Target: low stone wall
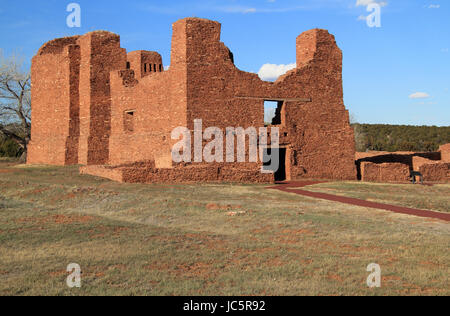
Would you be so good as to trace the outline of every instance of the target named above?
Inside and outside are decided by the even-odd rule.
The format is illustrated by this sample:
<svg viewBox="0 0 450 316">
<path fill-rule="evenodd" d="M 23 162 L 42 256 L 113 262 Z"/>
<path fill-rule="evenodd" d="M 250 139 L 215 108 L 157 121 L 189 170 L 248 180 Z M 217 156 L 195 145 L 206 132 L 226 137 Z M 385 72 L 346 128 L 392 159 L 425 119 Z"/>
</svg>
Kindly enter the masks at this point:
<svg viewBox="0 0 450 316">
<path fill-rule="evenodd" d="M 362 168 L 362 163 L 371 163 L 379 165 L 386 164 L 391 164 L 389 168 L 393 168 L 395 165 L 402 166 L 400 170 L 396 171 L 392 169 L 392 177 L 388 175 L 389 174 L 378 176 L 378 179 L 397 177 L 406 173 L 404 165 L 408 166 L 410 170 L 418 171 L 422 165 L 427 164 L 437 163 L 441 162 L 441 152 L 425 152 L 421 153 L 407 152 L 369 152 L 365 153 L 356 153 L 356 163 L 358 174 L 358 180 L 384 182 L 381 180 L 364 180 Z M 371 179 L 375 177 L 371 171 L 372 175 L 367 175 L 367 170 L 365 179 Z M 388 181 L 391 182 L 403 182 L 407 180 L 402 180 L 400 181 Z M 408 181 L 410 173 L 408 170 Z M 372 169 L 369 167 L 365 167 L 367 168 Z"/>
<path fill-rule="evenodd" d="M 409 165 L 400 163 L 386 163 L 378 164 L 370 162 L 361 162 L 361 173 L 362 181 L 371 182 L 378 182 L 401 183 L 406 183 L 410 181 L 410 169 Z"/>
<path fill-rule="evenodd" d="M 421 166 L 419 170 L 422 174 L 424 176 L 424 180 L 428 182 L 450 183 L 450 163 L 446 162 L 441 163 L 425 164 Z"/>
<path fill-rule="evenodd" d="M 443 162 L 450 162 L 450 143 L 448 144 L 444 144 L 446 145 L 441 146 L 439 150 L 441 154 L 441 158 Z"/>
<path fill-rule="evenodd" d="M 219 183 L 223 182 L 230 183 L 252 183 L 271 184 L 275 182 L 273 174 L 264 174 L 258 169 L 241 169 L 237 170 L 229 167 L 220 167 L 215 165 L 207 166 L 203 165 L 195 166 L 168 168 L 156 168 L 150 165 L 137 165 L 133 166 L 119 166 L 115 167 L 103 166 L 85 166 L 80 168 L 80 173 L 106 178 L 115 181 L 125 183 L 196 183 L 200 182 Z"/>
<path fill-rule="evenodd" d="M 436 161 L 432 160 L 417 156 L 413 157 L 413 170 L 416 171 L 420 171 L 420 169 L 423 165 L 430 164 L 434 164 L 442 162 L 440 161 Z"/>
</svg>

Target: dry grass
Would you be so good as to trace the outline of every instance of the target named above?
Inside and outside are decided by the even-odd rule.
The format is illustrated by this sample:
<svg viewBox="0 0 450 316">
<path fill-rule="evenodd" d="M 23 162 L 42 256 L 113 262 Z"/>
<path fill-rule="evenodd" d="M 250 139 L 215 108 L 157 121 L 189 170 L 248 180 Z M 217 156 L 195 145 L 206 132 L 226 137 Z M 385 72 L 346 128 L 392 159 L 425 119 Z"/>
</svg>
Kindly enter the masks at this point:
<svg viewBox="0 0 450 316">
<path fill-rule="evenodd" d="M 0 163 L 0 179 L 0 294 L 7 295 L 282 295 L 449 295 L 449 255 L 448 251 L 450 227 L 447 223 L 323 201 L 276 191 L 267 190 L 265 186 L 225 185 L 137 185 L 119 184 L 88 176 L 79 176 L 76 168 L 18 168 Z M 83 272 L 81 289 L 68 289 L 65 283 L 67 265 L 73 262 L 80 264 Z M 382 266 L 383 280 L 381 289 L 368 289 L 366 268 L 372 261 Z M 443 190 L 432 187 L 436 201 L 442 199 Z M 352 184 L 351 192 L 357 192 L 360 184 Z M 380 188 L 380 195 L 391 188 Z"/>
</svg>

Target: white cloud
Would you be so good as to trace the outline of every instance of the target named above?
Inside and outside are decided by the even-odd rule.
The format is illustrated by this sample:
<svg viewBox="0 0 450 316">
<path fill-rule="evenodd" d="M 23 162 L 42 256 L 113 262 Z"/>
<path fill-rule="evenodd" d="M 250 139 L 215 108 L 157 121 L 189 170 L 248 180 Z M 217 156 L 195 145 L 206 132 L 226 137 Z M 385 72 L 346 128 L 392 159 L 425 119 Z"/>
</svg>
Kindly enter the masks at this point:
<svg viewBox="0 0 450 316">
<path fill-rule="evenodd" d="M 438 4 L 430 4 L 428 7 L 428 9 L 439 9 L 440 7 L 440 5 Z"/>
<path fill-rule="evenodd" d="M 427 93 L 423 92 L 416 92 L 412 94 L 408 97 L 411 99 L 425 99 L 430 97 L 431 96 Z"/>
<path fill-rule="evenodd" d="M 236 13 L 240 14 L 259 13 L 282 13 L 299 11 L 303 10 L 307 10 L 311 7 L 306 6 L 286 7 L 277 8 L 273 7 L 266 8 L 260 7 L 260 8 L 240 6 L 227 6 L 223 7 L 215 7 L 210 9 L 210 10 L 215 11 L 226 13 Z"/>
<path fill-rule="evenodd" d="M 278 65 L 274 64 L 264 64 L 260 69 L 258 73 L 259 77 L 263 80 L 268 81 L 274 81 L 280 77 L 282 75 L 295 68 L 296 68 L 296 63 L 291 63 L 293 64 L 282 64 Z"/>
<path fill-rule="evenodd" d="M 356 19 L 359 21 L 367 21 L 367 17 L 363 15 L 361 15 Z"/>
<path fill-rule="evenodd" d="M 241 13 L 243 14 L 254 13 L 257 11 L 256 8 L 251 7 L 235 6 L 228 6 L 230 7 L 225 7 L 217 8 L 218 10 L 226 13 Z"/>
<path fill-rule="evenodd" d="M 338 8 L 348 8 L 347 0 L 323 0 L 319 1 L 315 0 L 303 0 L 301 3 L 288 6 L 281 5 L 281 1 L 271 0 L 265 0 L 253 5 L 239 4 L 239 1 L 235 0 L 223 1 L 203 1 L 207 3 L 200 2 L 196 4 L 184 2 L 178 4 L 174 4 L 168 1 L 169 4 L 156 6 L 157 5 L 139 5 L 138 8 L 143 10 L 161 14 L 177 15 L 181 14 L 185 16 L 190 15 L 197 15 L 201 12 L 218 12 L 230 14 L 255 14 L 282 13 L 304 11 L 319 10 L 329 8 L 337 9 Z M 357 0 L 357 5 L 367 5 L 371 3 L 380 3 L 382 6 L 387 5 L 387 0 Z"/>
<path fill-rule="evenodd" d="M 371 0 L 357 0 L 356 3 L 356 7 L 363 6 L 367 6 L 371 4 L 378 4 L 383 7 L 388 5 L 388 3 L 387 1 Z"/>
</svg>

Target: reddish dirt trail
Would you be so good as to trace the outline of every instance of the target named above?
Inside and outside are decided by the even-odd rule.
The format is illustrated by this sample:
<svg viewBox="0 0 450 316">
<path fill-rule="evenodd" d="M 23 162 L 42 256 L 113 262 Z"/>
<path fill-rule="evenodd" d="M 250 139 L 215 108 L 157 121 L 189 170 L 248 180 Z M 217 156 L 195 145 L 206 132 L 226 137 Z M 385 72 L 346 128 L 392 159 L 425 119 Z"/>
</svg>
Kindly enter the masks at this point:
<svg viewBox="0 0 450 316">
<path fill-rule="evenodd" d="M 367 201 L 359 199 L 339 196 L 323 193 L 312 192 L 304 190 L 298 189 L 303 187 L 323 183 L 325 182 L 315 182 L 309 181 L 307 182 L 299 182 L 281 183 L 274 187 L 270 187 L 269 189 L 274 189 L 289 193 L 293 193 L 309 197 L 327 200 L 342 203 L 364 207 L 384 210 L 402 214 L 410 215 L 427 218 L 437 219 L 446 221 L 450 221 L 450 214 L 442 213 L 431 211 L 415 209 L 405 207 L 397 206 L 374 202 Z"/>
</svg>

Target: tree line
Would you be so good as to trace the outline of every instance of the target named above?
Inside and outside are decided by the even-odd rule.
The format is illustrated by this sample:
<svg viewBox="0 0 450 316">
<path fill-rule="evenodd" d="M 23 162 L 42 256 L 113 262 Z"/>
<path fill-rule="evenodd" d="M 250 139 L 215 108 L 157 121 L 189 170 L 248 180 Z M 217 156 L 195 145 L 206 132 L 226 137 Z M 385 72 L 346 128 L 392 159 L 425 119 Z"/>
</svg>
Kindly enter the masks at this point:
<svg viewBox="0 0 450 316">
<path fill-rule="evenodd" d="M 392 152 L 401 151 L 424 152 L 437 152 L 440 146 L 450 142 L 450 126 L 443 127 L 431 126 L 417 126 L 395 125 L 369 124 L 362 124 L 356 123 L 352 125 L 355 131 L 355 135 L 356 147 L 358 152 L 375 151 L 383 151 Z"/>
<path fill-rule="evenodd" d="M 0 50 L 0 156 L 20 156 L 23 162 L 26 158 L 28 144 L 31 138 L 31 80 L 30 73 L 23 68 L 23 61 L 15 55 L 5 58 Z"/>
</svg>

